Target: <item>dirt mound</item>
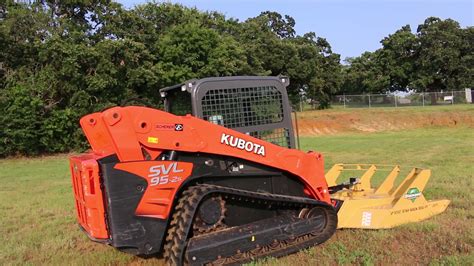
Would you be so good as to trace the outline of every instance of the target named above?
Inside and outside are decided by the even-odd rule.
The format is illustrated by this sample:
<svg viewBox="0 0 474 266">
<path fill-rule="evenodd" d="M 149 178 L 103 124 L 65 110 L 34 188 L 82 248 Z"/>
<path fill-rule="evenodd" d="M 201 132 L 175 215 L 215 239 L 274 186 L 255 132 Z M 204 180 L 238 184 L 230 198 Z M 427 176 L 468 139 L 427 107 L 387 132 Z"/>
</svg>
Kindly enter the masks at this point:
<svg viewBox="0 0 474 266">
<path fill-rule="evenodd" d="M 322 135 L 329 135 L 352 132 L 374 132 L 393 131 L 437 126 L 448 127 L 465 126 L 474 127 L 474 105 L 465 105 L 461 106 L 437 106 L 429 107 L 377 109 L 379 108 L 365 109 L 348 109 L 313 111 L 298 113 L 298 120 L 299 132 L 301 136 Z"/>
</svg>

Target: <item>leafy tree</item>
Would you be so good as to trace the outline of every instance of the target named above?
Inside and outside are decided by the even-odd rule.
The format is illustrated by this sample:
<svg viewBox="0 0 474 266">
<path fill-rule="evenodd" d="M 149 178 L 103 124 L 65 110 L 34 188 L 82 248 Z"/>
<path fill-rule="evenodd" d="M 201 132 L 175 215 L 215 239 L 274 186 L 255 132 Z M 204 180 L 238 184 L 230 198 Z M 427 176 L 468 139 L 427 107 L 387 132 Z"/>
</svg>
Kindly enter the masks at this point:
<svg viewBox="0 0 474 266">
<path fill-rule="evenodd" d="M 383 66 L 380 62 L 380 50 L 372 53 L 368 52 L 363 53 L 360 57 L 352 58 L 348 58 L 346 61 L 349 65 L 344 68 L 344 80 L 341 88 L 343 93 L 350 94 L 375 93 L 383 93 L 390 88 L 390 78 L 384 71 Z"/>
<path fill-rule="evenodd" d="M 0 97 L 0 107 L 2 111 L 0 118 L 0 123 L 2 126 L 0 133 L 1 142 L 0 143 L 0 154 L 3 155 L 13 154 L 11 155 L 24 154 L 39 154 L 44 149 L 38 143 L 38 136 L 42 126 L 42 121 L 41 117 L 44 110 L 43 106 L 45 105 L 39 97 L 35 95 L 36 93 L 26 86 L 16 85 L 2 90 Z"/>
<path fill-rule="evenodd" d="M 318 109 L 328 108 L 330 105 L 331 96 L 338 91 L 342 80 L 341 71 L 340 56 L 332 52 L 331 46 L 326 39 L 320 37 L 316 37 L 315 33 L 311 32 L 295 40 L 297 43 L 299 40 L 299 56 L 296 60 L 300 63 L 290 69 L 288 74 L 292 79 L 292 83 L 305 93 L 305 98 L 309 98 L 313 104 L 318 103 Z"/>
<path fill-rule="evenodd" d="M 462 39 L 462 43 L 460 49 L 460 63 L 458 72 L 459 76 L 460 88 L 474 88 L 474 45 L 473 47 L 474 39 L 474 27 L 470 26 L 465 29 L 462 29 L 461 35 Z"/>
<path fill-rule="evenodd" d="M 287 15 L 283 16 L 276 12 L 266 11 L 259 14 L 258 18 L 263 20 L 265 24 L 263 25 L 263 29 L 269 29 L 279 37 L 284 39 L 287 38 L 291 38 L 295 36 L 296 32 L 294 28 L 295 24 L 295 20 L 291 16 Z"/>
<path fill-rule="evenodd" d="M 319 103 L 319 107 L 324 108 L 329 106 L 330 93 L 338 90 L 339 82 L 333 82 L 340 79 L 340 70 L 339 55 L 333 53 L 329 44 L 324 38 L 316 37 L 315 33 L 307 33 L 302 36 L 295 35 L 294 27 L 294 20 L 287 15 L 284 20 L 281 15 L 270 12 L 264 12 L 255 18 L 248 19 L 243 25 L 242 31 L 238 38 L 243 44 L 247 53 L 248 61 L 255 73 L 267 75 L 288 75 L 291 80 L 288 90 L 289 96 L 293 103 L 297 103 L 300 99 L 301 94 L 305 94 L 311 101 Z M 331 89 L 327 87 L 332 81 Z"/>
<path fill-rule="evenodd" d="M 419 91 L 432 91 L 455 90 L 473 86 L 473 67 L 474 63 L 473 54 L 473 27 L 462 29 L 456 21 L 449 19 L 443 20 L 433 17 L 426 19 L 423 24 L 419 25 L 416 34 L 412 33 L 410 26 L 407 25 L 380 41 L 383 47 L 374 52 L 366 52 L 359 57 L 347 59 L 348 65 L 343 70 L 344 80 L 341 90 L 346 93 L 362 93 L 366 92 L 377 93 L 383 93 L 391 91 L 402 91 L 412 89 Z M 433 93 L 432 104 L 436 104 L 436 97 Z"/>
<path fill-rule="evenodd" d="M 183 24 L 173 28 L 163 35 L 159 43 L 159 56 L 161 60 L 156 65 L 157 73 L 163 80 L 163 85 L 170 85 L 178 83 L 191 78 L 200 78 L 210 76 L 223 76 L 245 74 L 245 70 L 248 69 L 244 51 L 234 39 L 228 36 L 222 36 L 212 29 L 203 28 L 197 24 Z"/>
<path fill-rule="evenodd" d="M 450 90 L 459 89 L 461 84 L 459 77 L 461 61 L 462 31 L 458 23 L 450 19 L 444 20 L 437 18 L 431 17 L 425 20 L 424 24 L 419 25 L 417 32 L 418 43 L 416 47 L 417 59 L 415 62 L 416 73 L 412 83 L 417 88 L 422 88 L 431 91 Z"/>
<path fill-rule="evenodd" d="M 385 38 L 381 41 L 383 48 L 377 51 L 378 55 L 378 63 L 380 66 L 380 71 L 386 75 L 389 80 L 389 85 L 387 89 L 391 91 L 401 91 L 406 90 L 413 78 L 413 75 L 415 71 L 416 54 L 415 45 L 417 41 L 416 36 L 412 33 L 409 25 L 405 25 L 399 30 Z"/>
</svg>

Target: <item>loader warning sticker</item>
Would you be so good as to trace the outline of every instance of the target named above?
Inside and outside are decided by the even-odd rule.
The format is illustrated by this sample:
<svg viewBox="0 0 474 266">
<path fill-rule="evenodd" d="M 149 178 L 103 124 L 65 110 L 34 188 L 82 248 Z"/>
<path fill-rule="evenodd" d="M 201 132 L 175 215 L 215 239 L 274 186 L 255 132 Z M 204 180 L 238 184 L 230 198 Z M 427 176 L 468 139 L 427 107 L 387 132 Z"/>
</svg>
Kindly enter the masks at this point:
<svg viewBox="0 0 474 266">
<path fill-rule="evenodd" d="M 418 188 L 414 187 L 415 188 L 410 188 L 404 196 L 404 198 L 411 200 L 413 203 L 420 195 L 421 197 L 421 192 Z"/>
<path fill-rule="evenodd" d="M 154 137 L 148 137 L 147 139 L 148 143 L 151 143 L 158 144 L 159 141 L 158 138 Z"/>
<path fill-rule="evenodd" d="M 362 214 L 362 218 L 361 225 L 363 226 L 367 226 L 365 227 L 371 226 L 372 213 L 370 212 L 363 212 Z"/>
</svg>

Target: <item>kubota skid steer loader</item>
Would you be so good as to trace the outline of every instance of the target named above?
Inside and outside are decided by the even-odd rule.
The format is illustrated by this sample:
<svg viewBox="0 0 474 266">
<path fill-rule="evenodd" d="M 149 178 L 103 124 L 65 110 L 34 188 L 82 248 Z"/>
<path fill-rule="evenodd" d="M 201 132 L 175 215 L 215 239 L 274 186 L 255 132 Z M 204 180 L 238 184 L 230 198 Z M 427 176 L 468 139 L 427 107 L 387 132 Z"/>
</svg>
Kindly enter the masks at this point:
<svg viewBox="0 0 474 266">
<path fill-rule="evenodd" d="M 81 227 L 91 239 L 109 244 L 121 250 L 134 254 L 151 254 L 163 251 L 166 262 L 172 265 L 237 264 L 266 256 L 282 256 L 323 242 L 332 236 L 337 228 L 388 228 L 404 223 L 422 220 L 444 211 L 449 204 L 449 200 L 427 201 L 422 192 L 430 175 L 429 170 L 413 169 L 398 187 L 393 186 L 400 167 L 394 166 L 380 186 L 372 188 L 371 178 L 377 170 L 385 170 L 386 166 L 337 164 L 325 174 L 322 154 L 314 152 L 304 152 L 297 150 L 286 87 L 290 83 L 286 77 L 227 77 L 193 80 L 160 90 L 165 104 L 165 111 L 142 107 L 117 107 L 82 117 L 80 124 L 93 150 L 89 153 L 71 157 L 70 161 L 78 220 Z M 350 171 L 365 171 L 359 178 L 351 178 L 346 182 L 338 182 L 341 172 Z"/>
</svg>

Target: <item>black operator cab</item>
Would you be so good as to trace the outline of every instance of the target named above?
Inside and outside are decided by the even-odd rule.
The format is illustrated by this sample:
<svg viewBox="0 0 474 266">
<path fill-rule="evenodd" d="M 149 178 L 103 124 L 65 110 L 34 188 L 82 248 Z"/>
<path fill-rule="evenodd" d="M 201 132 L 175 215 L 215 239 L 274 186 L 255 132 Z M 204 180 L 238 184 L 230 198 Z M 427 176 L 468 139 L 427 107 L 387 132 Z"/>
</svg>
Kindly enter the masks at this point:
<svg viewBox="0 0 474 266">
<path fill-rule="evenodd" d="M 291 115 L 291 109 L 286 89 L 290 80 L 286 77 L 236 76 L 234 77 L 218 77 L 190 80 L 183 83 L 161 89 L 160 94 L 164 99 L 165 111 L 178 115 L 190 114 L 213 123 L 253 136 L 283 147 L 296 148 Z"/>
</svg>

